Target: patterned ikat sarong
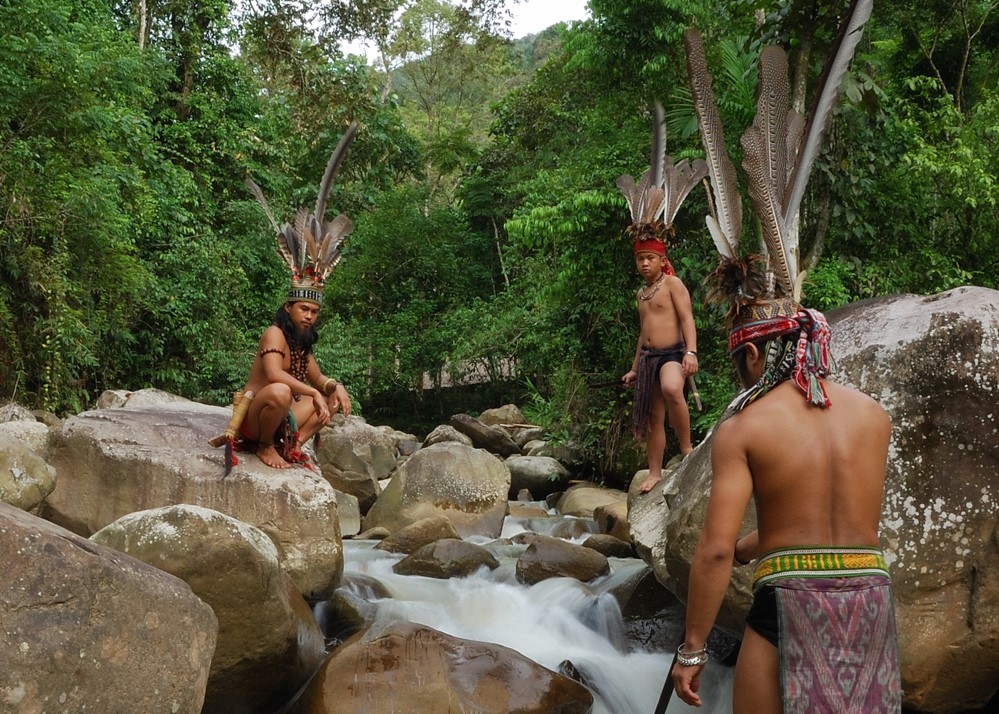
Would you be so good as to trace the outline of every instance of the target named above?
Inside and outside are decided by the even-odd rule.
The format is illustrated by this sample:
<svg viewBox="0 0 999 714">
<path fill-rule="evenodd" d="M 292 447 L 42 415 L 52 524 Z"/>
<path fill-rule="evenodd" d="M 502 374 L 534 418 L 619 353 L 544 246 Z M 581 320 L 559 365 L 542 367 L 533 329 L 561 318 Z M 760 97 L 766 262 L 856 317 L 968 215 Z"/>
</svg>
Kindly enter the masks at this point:
<svg viewBox="0 0 999 714">
<path fill-rule="evenodd" d="M 897 714 L 901 709 L 901 689 L 896 627 L 890 581 L 885 575 L 831 578 L 788 578 L 775 581 L 780 633 L 780 675 L 785 714 Z"/>
</svg>

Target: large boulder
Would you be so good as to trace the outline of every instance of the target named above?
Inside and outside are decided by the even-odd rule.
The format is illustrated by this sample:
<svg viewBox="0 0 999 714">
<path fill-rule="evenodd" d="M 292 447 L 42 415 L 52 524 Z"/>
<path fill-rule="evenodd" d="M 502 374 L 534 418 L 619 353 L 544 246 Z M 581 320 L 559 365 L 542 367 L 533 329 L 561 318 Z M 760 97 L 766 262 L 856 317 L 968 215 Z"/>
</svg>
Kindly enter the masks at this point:
<svg viewBox="0 0 999 714">
<path fill-rule="evenodd" d="M 0 676 L 0 709 L 7 712 L 175 712 L 179 714 L 198 714 L 202 709 L 218 627 L 214 613 L 182 580 L 112 549 L 97 544 L 6 504 L 0 504 L 0 623 L 0 649 L 4 653 Z"/>
<path fill-rule="evenodd" d="M 457 414 L 452 416 L 449 423 L 455 429 L 470 438 L 474 446 L 504 457 L 521 454 L 520 448 L 513 440 L 507 431 L 500 427 L 485 424 L 477 419 L 466 414 Z"/>
<path fill-rule="evenodd" d="M 474 573 L 484 566 L 491 570 L 499 568 L 499 561 L 486 549 L 473 543 L 459 539 L 450 538 L 439 540 L 421 547 L 394 565 L 393 570 L 396 574 L 421 576 L 442 579 L 449 579 L 455 577 L 466 577 Z"/>
<path fill-rule="evenodd" d="M 335 415 L 329 424 L 321 431 L 321 446 L 317 455 L 320 463 L 331 463 L 342 470 L 360 471 L 356 464 L 358 461 L 364 464 L 367 472 L 371 474 L 375 480 L 383 479 L 395 469 L 397 464 L 397 442 L 393 435 L 381 428 L 369 425 L 361 417 Z"/>
<path fill-rule="evenodd" d="M 495 538 L 499 536 L 507 509 L 510 474 L 505 464 L 485 451 L 468 447 L 455 442 L 446 442 L 423 448 L 411 456 L 396 472 L 378 500 L 367 513 L 363 522 L 364 530 L 381 525 L 394 532 L 421 519 L 442 515 L 449 519 L 460 536 L 483 535 Z"/>
<path fill-rule="evenodd" d="M 377 606 L 352 591 L 341 588 L 334 593 L 333 597 L 316 605 L 316 617 L 327 640 L 338 645 L 365 627 L 375 618 L 377 611 Z"/>
<path fill-rule="evenodd" d="M 599 506 L 594 509 L 594 517 L 600 533 L 605 533 L 630 543 L 630 525 L 628 519 L 628 506 L 627 502 L 616 501 L 611 503 Z"/>
<path fill-rule="evenodd" d="M 510 494 L 511 498 L 515 497 L 522 489 L 526 489 L 535 500 L 542 500 L 552 493 L 565 490 L 569 484 L 570 475 L 567 469 L 554 458 L 542 456 L 527 456 L 515 455 L 507 458 L 506 462 L 511 474 L 511 485 Z"/>
<path fill-rule="evenodd" d="M 634 557 L 634 549 L 630 542 L 623 540 L 611 535 L 599 533 L 589 536 L 582 544 L 583 547 L 593 549 L 607 557 L 626 558 Z"/>
<path fill-rule="evenodd" d="M 391 534 L 376 545 L 374 549 L 397 553 L 410 554 L 422 547 L 441 539 L 455 539 L 460 537 L 452 522 L 445 516 L 441 515 L 419 520 L 406 526 Z"/>
<path fill-rule="evenodd" d="M 424 440 L 422 445 L 425 447 L 444 442 L 457 442 L 469 446 L 473 446 L 472 438 L 459 431 L 450 425 L 439 425 L 432 430 Z"/>
<path fill-rule="evenodd" d="M 381 487 L 369 470 L 349 470 L 345 471 L 330 463 L 322 463 L 321 468 L 322 475 L 338 493 L 351 496 L 356 502 L 359 513 L 363 514 L 374 504 L 381 492 Z M 343 526 L 341 513 L 341 527 L 342 535 L 349 535 Z M 344 505 L 338 501 L 338 505 Z"/>
<path fill-rule="evenodd" d="M 593 518 L 597 509 L 627 502 L 627 494 L 619 490 L 601 487 L 591 483 L 580 483 L 572 486 L 559 498 L 556 504 L 556 508 L 562 515 L 584 518 Z"/>
<path fill-rule="evenodd" d="M 515 443 L 526 453 L 528 448 L 527 444 L 540 443 L 544 443 L 546 432 L 543 427 L 532 425 L 519 425 L 515 426 L 508 426 L 506 427 Z"/>
<path fill-rule="evenodd" d="M 15 422 L 32 422 L 36 421 L 36 417 L 29 409 L 14 402 L 10 402 L 0 406 L 0 423 Z"/>
<path fill-rule="evenodd" d="M 396 623 L 366 630 L 353 637 L 331 654 L 289 714 L 451 714 L 456 712 L 542 714 L 586 714 L 592 708 L 592 695 L 583 685 L 545 668 L 517 652 L 499 645 L 457 638 L 422 625 L 410 623 Z"/>
<path fill-rule="evenodd" d="M 537 534 L 517 560 L 515 571 L 517 581 L 523 584 L 532 585 L 552 577 L 566 577 L 586 582 L 610 573 L 608 558 L 596 550 L 571 543 L 561 539 Z"/>
<path fill-rule="evenodd" d="M 361 520 L 362 514 L 357 496 L 334 489 L 336 495 L 338 519 L 342 537 L 349 537 L 357 535 L 360 530 Z"/>
<path fill-rule="evenodd" d="M 478 417 L 479 421 L 485 424 L 494 426 L 499 425 L 520 425 L 524 424 L 526 420 L 524 415 L 520 408 L 513 404 L 507 404 L 499 407 L 484 410 Z"/>
<path fill-rule="evenodd" d="M 866 301 L 830 313 L 832 349 L 839 368 L 835 379 L 874 396 L 889 412 L 893 425 L 880 536 L 894 582 L 906 708 L 944 714 L 983 707 L 999 687 L 999 411 L 999 292 L 982 288 L 961 288 L 930 297 L 900 296 Z M 635 502 L 629 515 L 637 550 L 670 589 L 685 599 L 690 561 L 704 517 L 710 476 L 710 437 L 652 492 L 666 495 L 666 500 L 648 496 Z M 737 569 L 719 622 L 739 632 L 749 603 L 750 568 Z M 755 518 L 751 511 L 744 530 L 754 528 Z"/>
<path fill-rule="evenodd" d="M 159 405 L 132 407 L 139 393 L 134 393 L 122 408 L 88 411 L 66 420 L 54 445 L 51 463 L 57 471 L 56 489 L 48 496 L 43 514 L 52 521 L 86 537 L 128 513 L 182 503 L 197 505 L 219 511 L 263 530 L 277 546 L 282 565 L 305 596 L 316 599 L 330 595 L 337 586 L 344 565 L 335 491 L 321 476 L 301 467 L 280 470 L 267 467 L 253 454 L 239 453 L 239 464 L 223 480 L 223 450 L 210 448 L 206 440 L 224 432 L 231 410 L 175 399 Z"/>
<path fill-rule="evenodd" d="M 182 579 L 213 610 L 218 620 L 218 637 L 205 699 L 204 714 L 228 713 L 269 714 L 285 703 L 320 665 L 324 656 L 324 639 L 307 603 L 280 567 L 276 547 L 262 531 L 216 511 L 189 505 L 177 505 L 129 514 L 96 532 L 90 540 L 127 554 Z"/>
<path fill-rule="evenodd" d="M 673 652 L 683 636 L 685 608 L 679 600 L 657 580 L 651 569 L 647 567 L 631 570 L 626 577 L 615 576 L 615 585 L 608 591 L 618 602 L 624 622 L 627 642 L 634 648 L 652 652 Z"/>
<path fill-rule="evenodd" d="M 38 455 L 24 446 L 11 435 L 0 433 L 0 500 L 22 510 L 34 512 L 55 487 L 56 475 L 55 470 Z M 25 424 L 29 422 L 10 422 Z"/>
<path fill-rule="evenodd" d="M 25 448 L 34 453 L 43 459 L 48 460 L 51 454 L 51 446 L 53 439 L 53 428 L 39 421 L 11 421 L 0 423 L 0 436 L 16 440 Z"/>
</svg>

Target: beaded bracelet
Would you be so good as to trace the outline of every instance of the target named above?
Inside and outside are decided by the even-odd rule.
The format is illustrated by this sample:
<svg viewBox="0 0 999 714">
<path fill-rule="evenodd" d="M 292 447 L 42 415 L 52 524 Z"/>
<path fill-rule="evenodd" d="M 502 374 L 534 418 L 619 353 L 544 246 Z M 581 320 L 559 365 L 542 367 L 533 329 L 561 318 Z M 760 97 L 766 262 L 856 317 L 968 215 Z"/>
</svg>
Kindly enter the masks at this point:
<svg viewBox="0 0 999 714">
<path fill-rule="evenodd" d="M 684 652 L 683 647 L 685 643 L 681 643 L 677 648 L 677 661 L 680 665 L 689 667 L 696 666 L 704 666 L 708 661 L 708 657 L 706 647 L 692 652 Z"/>
</svg>

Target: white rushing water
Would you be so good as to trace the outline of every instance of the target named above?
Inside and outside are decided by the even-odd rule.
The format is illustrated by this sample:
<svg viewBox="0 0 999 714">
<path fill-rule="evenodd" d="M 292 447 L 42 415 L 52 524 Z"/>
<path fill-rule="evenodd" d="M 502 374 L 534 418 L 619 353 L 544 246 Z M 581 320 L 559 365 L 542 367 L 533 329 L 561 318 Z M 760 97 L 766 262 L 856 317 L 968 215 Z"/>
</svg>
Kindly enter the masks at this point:
<svg viewBox="0 0 999 714">
<path fill-rule="evenodd" d="M 470 577 L 446 580 L 394 574 L 391 567 L 403 556 L 373 549 L 374 542 L 345 541 L 345 581 L 355 574 L 379 581 L 391 597 L 375 600 L 378 621 L 389 622 L 402 620 L 423 624 L 453 636 L 504 645 L 556 672 L 564 660 L 571 661 L 594 693 L 593 714 L 653 714 L 672 655 L 631 650 L 625 640 L 625 628 L 620 609 L 610 590 L 646 566 L 641 560 L 610 558 L 612 573 L 588 585 L 569 578 L 553 578 L 531 586 L 519 585 L 515 576 L 516 559 L 527 546 L 497 543 L 480 537 L 468 539 L 491 551 L 501 564 L 495 571 L 484 568 Z M 710 663 L 702 678 L 702 697 L 706 704 L 699 710 L 685 705 L 674 697 L 667 712 L 697 711 L 706 714 L 731 711 L 731 669 Z M 557 526 L 561 518 L 523 521 L 508 518 L 502 536 L 507 539 L 529 527 L 535 531 Z"/>
</svg>

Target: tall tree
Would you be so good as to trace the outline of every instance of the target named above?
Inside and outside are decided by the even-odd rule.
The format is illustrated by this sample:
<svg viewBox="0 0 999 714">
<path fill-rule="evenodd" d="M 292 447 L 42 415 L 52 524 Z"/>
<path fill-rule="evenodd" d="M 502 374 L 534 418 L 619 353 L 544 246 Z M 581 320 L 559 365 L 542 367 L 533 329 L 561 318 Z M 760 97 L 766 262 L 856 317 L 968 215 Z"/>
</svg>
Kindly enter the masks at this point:
<svg viewBox="0 0 999 714">
<path fill-rule="evenodd" d="M 83 407 L 94 384 L 102 382 L 102 370 L 117 371 L 104 357 L 125 352 L 132 346 L 129 328 L 143 305 L 152 274 L 138 252 L 134 219 L 148 208 L 148 196 L 136 158 L 151 147 L 152 128 L 145 113 L 154 100 L 151 89 L 164 70 L 155 60 L 141 56 L 133 39 L 116 32 L 106 9 L 98 2 L 72 2 L 68 0 L 13 1 L 0 5 L 0 90 L 5 98 L 0 108 L 0 246 L 0 379 L 3 395 L 58 410 Z"/>
</svg>

